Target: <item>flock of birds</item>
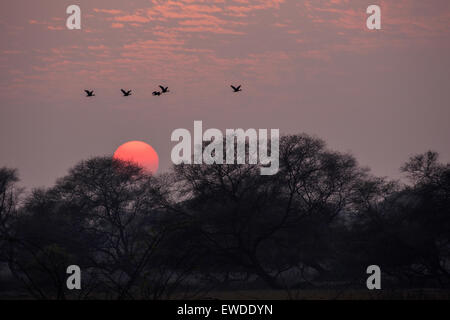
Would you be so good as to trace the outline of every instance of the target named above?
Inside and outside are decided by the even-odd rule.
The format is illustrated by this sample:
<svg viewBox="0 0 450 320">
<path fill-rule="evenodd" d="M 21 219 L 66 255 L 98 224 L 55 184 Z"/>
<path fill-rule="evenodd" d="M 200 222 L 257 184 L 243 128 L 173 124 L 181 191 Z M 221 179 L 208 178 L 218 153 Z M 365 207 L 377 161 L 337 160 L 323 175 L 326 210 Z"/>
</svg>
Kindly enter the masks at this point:
<svg viewBox="0 0 450 320">
<path fill-rule="evenodd" d="M 165 87 L 161 85 L 158 87 L 162 90 L 160 91 L 155 91 L 151 94 L 154 96 L 160 96 L 163 94 L 170 92 L 169 87 Z M 132 90 L 127 90 L 121 89 L 121 91 L 124 97 L 127 97 L 132 95 Z M 86 90 L 88 89 L 84 90 L 86 94 L 86 97 L 95 97 L 94 90 Z M 236 93 L 242 91 L 241 86 L 242 85 L 236 86 L 238 87 L 231 85 L 231 89 L 232 88 L 234 93 Z"/>
</svg>

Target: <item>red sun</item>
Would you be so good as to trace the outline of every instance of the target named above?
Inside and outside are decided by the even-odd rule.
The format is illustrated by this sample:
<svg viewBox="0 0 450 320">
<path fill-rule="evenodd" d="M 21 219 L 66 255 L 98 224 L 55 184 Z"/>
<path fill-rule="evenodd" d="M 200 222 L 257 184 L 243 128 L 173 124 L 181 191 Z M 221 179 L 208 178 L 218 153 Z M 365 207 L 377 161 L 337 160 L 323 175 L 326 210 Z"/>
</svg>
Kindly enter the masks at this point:
<svg viewBox="0 0 450 320">
<path fill-rule="evenodd" d="M 137 163 L 137 164 L 153 174 L 156 174 L 159 166 L 159 159 L 158 155 L 154 149 L 149 144 L 139 141 L 130 141 L 120 146 L 115 152 L 113 157 L 120 160 L 125 161 L 131 161 Z"/>
</svg>

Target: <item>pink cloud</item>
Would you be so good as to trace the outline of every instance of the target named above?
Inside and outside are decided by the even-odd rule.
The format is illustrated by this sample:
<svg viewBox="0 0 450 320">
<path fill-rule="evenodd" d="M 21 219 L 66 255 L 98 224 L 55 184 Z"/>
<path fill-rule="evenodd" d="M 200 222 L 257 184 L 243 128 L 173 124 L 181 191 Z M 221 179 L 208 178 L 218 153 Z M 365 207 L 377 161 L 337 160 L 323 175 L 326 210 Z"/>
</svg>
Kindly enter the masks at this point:
<svg viewBox="0 0 450 320">
<path fill-rule="evenodd" d="M 114 20 L 121 22 L 133 22 L 146 23 L 150 21 L 150 19 L 146 17 L 138 15 L 127 15 L 125 16 L 119 16 L 114 18 Z"/>
<path fill-rule="evenodd" d="M 47 29 L 56 31 L 57 30 L 63 30 L 65 29 L 61 26 L 51 26 L 51 25 L 47 27 Z"/>
<path fill-rule="evenodd" d="M 118 15 L 123 13 L 123 11 L 122 10 L 110 9 L 101 9 L 95 8 L 94 11 L 100 13 L 105 13 L 113 15 Z"/>
</svg>

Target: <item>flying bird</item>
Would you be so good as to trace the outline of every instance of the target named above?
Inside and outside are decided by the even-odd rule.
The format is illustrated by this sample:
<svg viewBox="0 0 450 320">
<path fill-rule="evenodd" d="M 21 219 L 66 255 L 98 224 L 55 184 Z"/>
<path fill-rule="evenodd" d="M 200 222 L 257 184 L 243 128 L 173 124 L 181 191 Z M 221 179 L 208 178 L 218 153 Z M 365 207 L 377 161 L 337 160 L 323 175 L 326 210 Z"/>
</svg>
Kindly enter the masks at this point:
<svg viewBox="0 0 450 320">
<path fill-rule="evenodd" d="M 89 91 L 90 90 L 84 90 L 86 93 L 86 97 L 94 97 L 95 95 L 93 90 Z"/>
<path fill-rule="evenodd" d="M 164 93 L 171 92 L 167 89 L 169 89 L 169 87 L 165 87 L 161 85 L 159 87 L 161 88 L 162 92 L 160 93 Z"/>
<path fill-rule="evenodd" d="M 236 87 L 232 85 L 231 86 L 231 87 L 234 91 L 235 93 L 238 92 L 242 91 L 241 86 L 240 84 L 238 87 Z"/>
<path fill-rule="evenodd" d="M 122 95 L 126 97 L 131 95 L 132 90 L 126 91 L 123 89 L 121 89 L 121 92 L 124 94 Z"/>
<path fill-rule="evenodd" d="M 160 96 L 161 94 L 161 92 L 155 91 L 151 94 L 153 94 L 153 96 Z"/>
</svg>

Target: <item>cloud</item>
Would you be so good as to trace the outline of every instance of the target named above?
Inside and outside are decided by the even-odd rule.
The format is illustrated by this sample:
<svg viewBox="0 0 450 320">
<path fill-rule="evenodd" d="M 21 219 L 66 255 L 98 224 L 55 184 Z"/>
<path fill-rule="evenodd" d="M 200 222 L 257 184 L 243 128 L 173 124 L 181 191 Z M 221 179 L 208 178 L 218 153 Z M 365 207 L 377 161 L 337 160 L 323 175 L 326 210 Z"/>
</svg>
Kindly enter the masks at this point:
<svg viewBox="0 0 450 320">
<path fill-rule="evenodd" d="M 367 2 L 360 0 L 304 0 L 300 1 L 238 0 L 229 1 L 219 0 L 153 0 L 149 1 L 137 1 L 135 5 L 124 4 L 111 7 L 110 2 L 103 1 L 103 9 L 97 2 L 94 9 L 83 14 L 83 28 L 81 33 L 48 32 L 48 30 L 65 30 L 63 18 L 59 17 L 28 17 L 22 25 L 12 25 L 7 27 L 17 30 L 6 43 L 12 44 L 6 52 L 21 52 L 26 63 L 8 62 L 14 54 L 5 54 L 0 61 L 4 71 L 14 70 L 22 72 L 14 75 L 15 83 L 40 87 L 47 81 L 58 83 L 71 82 L 74 74 L 83 79 L 96 79 L 109 85 L 106 81 L 133 80 L 133 73 L 161 74 L 165 77 L 193 79 L 192 85 L 206 79 L 217 79 L 221 77 L 250 78 L 256 82 L 282 81 L 282 72 L 288 75 L 300 70 L 304 72 L 326 72 L 326 66 L 331 65 L 338 54 L 363 55 L 379 50 L 400 47 L 417 46 L 419 42 L 432 42 L 449 35 L 450 7 L 448 0 L 436 0 L 434 7 L 420 0 L 379 1 L 382 11 L 382 30 L 376 33 L 368 31 L 365 27 Z M 29 32 L 28 37 L 42 39 L 32 51 L 11 40 L 18 37 L 20 32 Z M 3 84 L 8 85 L 11 78 L 5 77 Z"/>
<path fill-rule="evenodd" d="M 104 13 L 112 15 L 116 15 L 123 14 L 123 12 L 122 10 L 110 9 L 103 9 L 93 8 L 94 12 L 100 13 Z"/>
<path fill-rule="evenodd" d="M 146 17 L 138 15 L 126 15 L 124 16 L 118 16 L 114 18 L 115 21 L 124 22 L 132 22 L 145 23 L 150 22 L 150 19 Z"/>
<path fill-rule="evenodd" d="M 111 26 L 112 28 L 119 29 L 124 27 L 124 24 L 122 23 L 112 23 Z"/>
</svg>

